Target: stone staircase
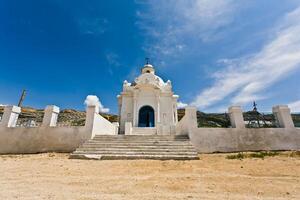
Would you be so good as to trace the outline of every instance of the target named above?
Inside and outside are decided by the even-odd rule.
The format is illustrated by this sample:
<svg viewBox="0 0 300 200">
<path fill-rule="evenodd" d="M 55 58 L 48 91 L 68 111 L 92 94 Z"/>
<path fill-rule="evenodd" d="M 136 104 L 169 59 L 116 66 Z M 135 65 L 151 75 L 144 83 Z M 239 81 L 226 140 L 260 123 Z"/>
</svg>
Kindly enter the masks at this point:
<svg viewBox="0 0 300 200">
<path fill-rule="evenodd" d="M 194 160 L 199 159 L 198 155 L 195 149 L 190 142 L 189 138 L 186 136 L 155 135 L 97 135 L 92 139 L 87 141 L 75 150 L 70 156 L 70 158 L 89 159 L 110 159 L 114 160 L 129 159 L 145 159 L 168 160 Z"/>
<path fill-rule="evenodd" d="M 157 128 L 153 127 L 132 127 L 132 135 L 155 135 L 157 132 Z"/>
</svg>

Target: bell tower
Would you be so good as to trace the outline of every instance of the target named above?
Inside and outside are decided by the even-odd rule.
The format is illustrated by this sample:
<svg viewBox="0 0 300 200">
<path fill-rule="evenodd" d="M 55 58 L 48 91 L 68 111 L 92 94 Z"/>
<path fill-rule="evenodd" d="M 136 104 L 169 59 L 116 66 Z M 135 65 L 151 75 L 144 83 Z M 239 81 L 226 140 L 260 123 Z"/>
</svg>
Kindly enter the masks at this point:
<svg viewBox="0 0 300 200">
<path fill-rule="evenodd" d="M 150 58 L 145 58 L 146 63 L 145 64 L 141 71 L 142 71 L 142 74 L 148 73 L 155 74 L 155 70 L 153 66 L 150 64 L 149 59 Z"/>
</svg>

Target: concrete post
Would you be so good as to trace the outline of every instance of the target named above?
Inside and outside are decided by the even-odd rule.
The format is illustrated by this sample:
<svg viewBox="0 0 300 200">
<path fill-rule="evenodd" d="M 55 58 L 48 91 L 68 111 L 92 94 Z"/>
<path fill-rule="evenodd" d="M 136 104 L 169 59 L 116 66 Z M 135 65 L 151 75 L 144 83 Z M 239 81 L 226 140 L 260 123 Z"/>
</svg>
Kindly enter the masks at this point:
<svg viewBox="0 0 300 200">
<path fill-rule="evenodd" d="M 6 106 L 4 109 L 4 111 L 0 125 L 2 127 L 14 127 L 16 126 L 19 115 L 21 112 L 21 108 L 16 106 Z"/>
<path fill-rule="evenodd" d="M 132 133 L 132 123 L 130 122 L 125 122 L 125 135 L 131 135 Z"/>
<path fill-rule="evenodd" d="M 189 106 L 185 107 L 185 116 L 183 116 L 187 118 L 186 120 L 188 129 L 192 128 L 196 128 L 198 127 L 197 116 L 197 108 L 192 106 Z"/>
<path fill-rule="evenodd" d="M 97 106 L 91 105 L 93 106 L 87 106 L 86 111 L 86 119 L 85 126 L 86 128 L 90 128 L 92 129 L 93 127 L 95 115 L 97 115 L 99 112 L 99 108 L 98 110 Z"/>
<path fill-rule="evenodd" d="M 228 111 L 230 119 L 231 125 L 234 128 L 245 128 L 245 122 L 244 124 L 243 114 L 242 110 L 240 106 L 233 106 L 229 107 Z"/>
<path fill-rule="evenodd" d="M 119 133 L 119 122 L 115 122 L 111 123 L 115 126 L 115 135 L 118 135 Z"/>
<path fill-rule="evenodd" d="M 292 119 L 289 107 L 286 105 L 277 105 L 272 108 L 272 110 L 276 120 L 277 120 L 279 127 L 284 128 L 293 128 L 295 127 Z"/>
<path fill-rule="evenodd" d="M 55 127 L 57 123 L 58 117 L 58 115 L 60 111 L 59 107 L 58 107 L 54 105 L 50 105 L 46 106 L 46 107 L 44 111 L 44 115 L 42 123 L 43 128 L 44 127 Z"/>
</svg>

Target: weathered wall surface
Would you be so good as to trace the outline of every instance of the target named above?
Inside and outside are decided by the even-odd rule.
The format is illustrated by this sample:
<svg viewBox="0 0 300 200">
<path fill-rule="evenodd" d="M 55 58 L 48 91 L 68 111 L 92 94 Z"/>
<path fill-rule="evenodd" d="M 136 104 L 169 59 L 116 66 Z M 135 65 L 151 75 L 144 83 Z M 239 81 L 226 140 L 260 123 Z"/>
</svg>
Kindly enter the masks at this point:
<svg viewBox="0 0 300 200">
<path fill-rule="evenodd" d="M 184 134 L 189 136 L 192 143 L 200 153 L 227 152 L 252 151 L 269 150 L 300 150 L 300 128 L 295 128 L 290 114 L 290 110 L 287 106 L 281 105 L 273 107 L 273 112 L 278 122 L 279 128 L 245 128 L 242 111 L 239 106 L 233 106 L 229 108 L 230 119 L 232 128 L 197 128 L 196 108 L 191 107 L 187 107 L 185 116 L 182 119 L 176 126 L 176 135 Z"/>
<path fill-rule="evenodd" d="M 288 106 L 277 106 L 273 108 L 274 114 L 279 123 L 279 128 L 256 128 L 250 129 L 245 127 L 240 107 L 234 106 L 229 109 L 231 123 L 233 128 L 197 128 L 196 108 L 192 107 L 187 107 L 183 119 L 175 126 L 177 135 L 189 135 L 192 143 L 200 153 L 225 152 L 249 151 L 270 150 L 300 150 L 300 129 L 294 127 Z M 15 107 L 11 106 L 6 109 L 3 119 L 0 124 L 0 154 L 34 153 L 45 152 L 73 152 L 80 144 L 96 135 L 101 134 L 110 135 L 117 134 L 117 125 L 111 123 L 98 114 L 98 109 L 94 104 L 87 107 L 85 126 L 79 127 L 56 127 L 57 117 L 60 108 L 53 106 L 48 106 L 45 112 L 42 126 L 33 128 L 23 127 L 15 127 L 18 116 L 21 111 L 20 107 Z M 128 123 L 128 128 L 132 129 L 132 125 Z M 132 130 L 128 130 L 129 135 Z"/>
<path fill-rule="evenodd" d="M 118 129 L 116 125 L 110 122 L 103 117 L 101 115 L 97 114 L 94 119 L 92 130 L 93 136 L 96 135 L 114 135 L 118 134 Z"/>
<path fill-rule="evenodd" d="M 181 120 L 176 124 L 175 129 L 175 134 L 178 135 L 188 135 L 192 128 L 197 128 L 197 117 L 196 112 L 197 112 L 196 108 L 192 107 L 186 107 L 185 110 L 185 114 Z"/>
<path fill-rule="evenodd" d="M 196 147 L 197 151 L 201 153 L 224 152 L 254 151 L 267 150 L 300 150 L 300 129 L 293 128 L 289 129 L 283 128 L 262 128 L 258 129 L 254 128 L 252 129 L 246 128 L 242 129 L 234 128 L 193 128 L 189 134 L 192 144 Z"/>
<path fill-rule="evenodd" d="M 82 143 L 96 135 L 101 134 L 112 135 L 118 133 L 117 126 L 113 124 L 97 113 L 99 110 L 96 105 L 91 105 L 87 107 L 86 116 L 86 121 L 85 126 L 63 127 L 56 127 L 58 112 L 59 114 L 59 108 L 55 106 L 48 106 L 46 107 L 42 125 L 41 127 L 15 127 L 18 116 L 21 111 L 20 107 L 12 106 L 7 107 L 4 120 L 1 121 L 0 126 L 0 154 L 7 154 L 51 152 L 72 152 Z"/>
<path fill-rule="evenodd" d="M 80 144 L 91 137 L 91 132 L 83 127 L 38 127 L 32 128 L 18 127 L 12 128 L 0 127 L 0 154 L 6 154 L 29 153 L 52 152 L 71 152 L 75 150 Z"/>
</svg>

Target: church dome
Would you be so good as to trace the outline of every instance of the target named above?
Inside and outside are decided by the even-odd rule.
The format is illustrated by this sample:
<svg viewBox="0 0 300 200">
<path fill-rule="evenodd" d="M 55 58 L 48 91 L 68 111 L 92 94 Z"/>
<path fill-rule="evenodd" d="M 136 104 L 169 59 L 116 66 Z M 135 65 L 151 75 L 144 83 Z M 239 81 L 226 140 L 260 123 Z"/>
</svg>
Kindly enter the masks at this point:
<svg viewBox="0 0 300 200">
<path fill-rule="evenodd" d="M 163 79 L 153 73 L 152 73 L 147 72 L 143 73 L 138 77 L 135 79 L 135 83 L 139 85 L 145 85 L 149 84 L 150 85 L 154 85 L 160 88 L 164 87 L 166 84 L 163 80 Z"/>
<path fill-rule="evenodd" d="M 126 81 L 123 85 L 123 90 L 126 91 L 131 90 L 135 88 L 139 88 L 150 87 L 158 88 L 163 91 L 171 91 L 172 89 L 172 85 L 170 81 L 164 82 L 164 80 L 160 77 L 155 74 L 155 70 L 153 66 L 151 64 L 147 63 L 146 63 L 142 69 L 141 72 L 141 74 L 137 77 L 135 79 L 132 83 L 127 83 Z"/>
</svg>

